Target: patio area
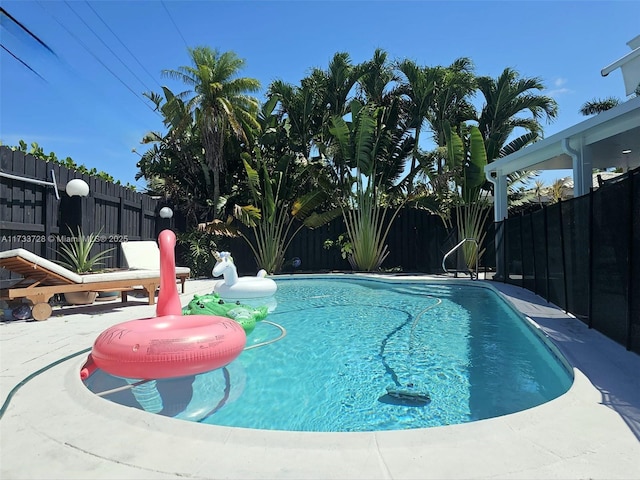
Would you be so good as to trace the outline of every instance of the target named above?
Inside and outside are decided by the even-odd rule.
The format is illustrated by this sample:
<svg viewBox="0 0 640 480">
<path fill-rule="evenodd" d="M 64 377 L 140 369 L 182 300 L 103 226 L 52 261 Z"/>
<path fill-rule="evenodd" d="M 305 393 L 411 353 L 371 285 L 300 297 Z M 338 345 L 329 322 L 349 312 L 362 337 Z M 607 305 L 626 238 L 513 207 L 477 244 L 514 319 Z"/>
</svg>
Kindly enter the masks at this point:
<svg viewBox="0 0 640 480">
<path fill-rule="evenodd" d="M 538 407 L 511 415 L 461 425 L 401 431 L 350 433 L 319 433 L 268 431 L 222 427 L 181 421 L 114 404 L 90 393 L 81 383 L 78 372 L 87 354 L 72 355 L 90 347 L 99 333 L 113 324 L 155 315 L 155 307 L 142 298 L 130 298 L 129 303 L 109 302 L 87 306 L 57 308 L 46 322 L 13 321 L 0 323 L 0 392 L 4 408 L 0 426 L 0 478 L 15 479 L 165 479 L 169 478 L 236 479 L 632 479 L 640 479 L 640 357 L 526 290 L 514 286 L 491 282 L 513 305 L 530 318 L 548 335 L 574 368 L 575 382 L 567 394 Z M 180 299 L 184 306 L 195 294 L 211 293 L 215 280 L 189 280 Z M 427 277 L 410 276 L 412 281 Z"/>
</svg>

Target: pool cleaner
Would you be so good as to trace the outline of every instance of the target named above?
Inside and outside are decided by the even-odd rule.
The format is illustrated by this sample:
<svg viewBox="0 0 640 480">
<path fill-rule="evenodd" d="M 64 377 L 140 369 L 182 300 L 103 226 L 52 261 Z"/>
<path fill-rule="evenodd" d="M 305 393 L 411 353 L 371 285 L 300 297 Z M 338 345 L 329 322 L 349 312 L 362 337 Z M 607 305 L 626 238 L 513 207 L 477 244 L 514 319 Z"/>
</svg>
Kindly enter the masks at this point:
<svg viewBox="0 0 640 480">
<path fill-rule="evenodd" d="M 384 352 L 387 343 L 391 337 L 408 324 L 412 317 L 409 313 L 407 320 L 387 335 L 381 345 L 380 355 L 386 370 L 392 377 L 394 384 L 386 387 L 386 393 L 379 397 L 377 401 L 393 405 L 412 407 L 421 407 L 427 405 L 432 401 L 427 391 L 416 387 L 414 383 L 401 384 L 396 373 L 388 364 L 385 359 Z M 414 330 L 421 316 L 427 311 L 441 304 L 442 300 L 438 298 L 434 298 L 436 302 L 422 310 L 416 317 L 412 324 L 409 339 L 409 351 L 411 350 Z"/>
<path fill-rule="evenodd" d="M 394 405 L 413 407 L 419 407 L 424 406 L 430 403 L 431 399 L 428 393 L 413 389 L 416 387 L 410 382 L 406 387 L 398 386 L 387 386 L 387 393 L 381 396 L 378 400 L 383 403 Z"/>
</svg>

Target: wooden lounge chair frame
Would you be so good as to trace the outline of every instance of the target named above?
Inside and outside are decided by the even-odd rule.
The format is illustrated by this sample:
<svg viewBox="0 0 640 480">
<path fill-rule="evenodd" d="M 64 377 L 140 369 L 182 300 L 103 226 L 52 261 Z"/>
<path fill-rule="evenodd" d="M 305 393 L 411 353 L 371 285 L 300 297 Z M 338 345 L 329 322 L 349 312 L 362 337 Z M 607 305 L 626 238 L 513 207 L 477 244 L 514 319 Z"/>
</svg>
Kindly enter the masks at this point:
<svg viewBox="0 0 640 480">
<path fill-rule="evenodd" d="M 49 301 L 53 295 L 62 293 L 92 291 L 100 292 L 115 291 L 120 292 L 122 301 L 126 302 L 128 292 L 138 288 L 142 289 L 148 297 L 149 306 L 155 304 L 155 293 L 160 284 L 160 270 L 126 270 L 95 274 L 79 275 L 33 253 L 23 249 L 15 249 L 0 253 L 0 267 L 24 277 L 13 285 L 0 291 L 0 299 L 11 300 L 25 298 L 33 304 L 32 313 L 33 318 L 37 320 L 46 320 L 51 315 L 52 311 Z"/>
</svg>

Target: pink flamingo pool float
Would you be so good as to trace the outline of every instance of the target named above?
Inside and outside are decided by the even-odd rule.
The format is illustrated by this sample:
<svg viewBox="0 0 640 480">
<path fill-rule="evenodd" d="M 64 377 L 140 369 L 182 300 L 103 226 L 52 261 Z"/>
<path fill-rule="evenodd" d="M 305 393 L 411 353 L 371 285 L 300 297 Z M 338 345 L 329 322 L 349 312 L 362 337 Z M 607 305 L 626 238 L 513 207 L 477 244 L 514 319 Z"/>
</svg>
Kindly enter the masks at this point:
<svg viewBox="0 0 640 480">
<path fill-rule="evenodd" d="M 157 379 L 193 375 L 217 369 L 229 364 L 240 355 L 246 345 L 246 333 L 240 324 L 226 317 L 206 315 L 182 315 L 181 306 L 175 279 L 175 234 L 170 230 L 163 230 L 159 235 L 161 263 L 160 268 L 160 288 L 155 317 L 130 321 L 114 325 L 100 334 L 95 341 L 88 359 L 81 372 L 81 378 L 86 379 L 97 367 L 112 375 L 132 379 Z"/>
</svg>

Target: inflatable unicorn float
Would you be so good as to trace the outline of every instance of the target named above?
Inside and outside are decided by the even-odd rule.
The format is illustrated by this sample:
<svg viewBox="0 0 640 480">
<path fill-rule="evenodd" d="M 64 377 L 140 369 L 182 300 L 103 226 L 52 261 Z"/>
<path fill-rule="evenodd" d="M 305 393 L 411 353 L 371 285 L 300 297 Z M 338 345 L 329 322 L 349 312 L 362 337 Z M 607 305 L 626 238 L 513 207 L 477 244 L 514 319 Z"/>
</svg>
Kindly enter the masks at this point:
<svg viewBox="0 0 640 480">
<path fill-rule="evenodd" d="M 214 287 L 214 293 L 217 293 L 223 300 L 235 300 L 257 298 L 270 297 L 274 295 L 277 289 L 277 285 L 275 281 L 266 277 L 267 274 L 265 270 L 260 270 L 255 277 L 247 276 L 239 277 L 232 257 L 229 252 L 213 252 L 217 262 L 212 271 L 213 276 L 216 277 L 223 275 L 224 280 L 217 281 Z"/>
</svg>

